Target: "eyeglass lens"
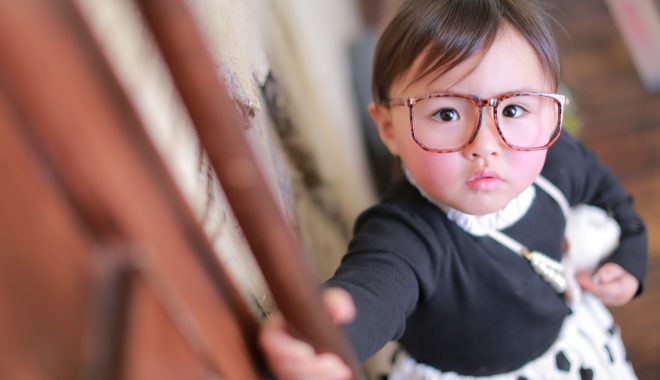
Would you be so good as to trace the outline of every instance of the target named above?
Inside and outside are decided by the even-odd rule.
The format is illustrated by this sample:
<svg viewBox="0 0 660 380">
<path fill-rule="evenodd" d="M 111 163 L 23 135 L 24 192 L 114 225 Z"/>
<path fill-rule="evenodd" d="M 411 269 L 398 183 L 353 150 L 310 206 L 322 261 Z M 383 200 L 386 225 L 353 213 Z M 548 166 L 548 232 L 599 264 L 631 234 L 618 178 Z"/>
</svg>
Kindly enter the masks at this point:
<svg viewBox="0 0 660 380">
<path fill-rule="evenodd" d="M 480 109 L 476 101 L 470 98 L 457 96 L 439 96 L 419 100 L 413 107 L 413 136 L 423 147 L 436 150 L 446 150 L 460 148 L 469 142 L 478 126 Z M 505 98 L 498 103 L 496 110 L 497 123 L 503 138 L 510 145 L 521 148 L 538 148 L 547 145 L 555 135 L 560 123 L 558 110 L 560 106 L 558 101 L 551 96 L 536 95 L 522 95 Z M 484 112 L 483 118 L 490 117 L 490 112 Z"/>
</svg>

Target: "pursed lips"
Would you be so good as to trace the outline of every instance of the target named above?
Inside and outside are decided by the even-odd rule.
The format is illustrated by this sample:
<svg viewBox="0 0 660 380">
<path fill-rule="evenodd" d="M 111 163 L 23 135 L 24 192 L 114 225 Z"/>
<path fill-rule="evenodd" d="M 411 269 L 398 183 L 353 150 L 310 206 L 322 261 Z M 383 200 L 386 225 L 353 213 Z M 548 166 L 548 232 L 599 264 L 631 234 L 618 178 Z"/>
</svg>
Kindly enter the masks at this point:
<svg viewBox="0 0 660 380">
<path fill-rule="evenodd" d="M 497 188 L 502 182 L 501 178 L 495 170 L 489 169 L 480 169 L 475 172 L 472 176 L 470 176 L 466 182 L 467 186 L 473 190 L 493 190 Z"/>
</svg>

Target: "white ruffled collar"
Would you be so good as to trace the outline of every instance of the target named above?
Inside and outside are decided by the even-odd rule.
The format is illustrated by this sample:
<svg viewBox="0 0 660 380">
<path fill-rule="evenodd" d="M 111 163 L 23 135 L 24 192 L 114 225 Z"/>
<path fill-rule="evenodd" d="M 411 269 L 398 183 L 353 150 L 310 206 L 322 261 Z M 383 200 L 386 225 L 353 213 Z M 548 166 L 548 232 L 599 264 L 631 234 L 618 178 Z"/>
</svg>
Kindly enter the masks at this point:
<svg viewBox="0 0 660 380">
<path fill-rule="evenodd" d="M 445 205 L 437 201 L 418 187 L 413 178 L 404 166 L 403 171 L 411 184 L 416 187 L 422 196 L 441 209 L 447 216 L 451 220 L 464 230 L 469 233 L 476 236 L 484 236 L 488 234 L 488 231 L 505 229 L 511 226 L 520 220 L 527 212 L 531 206 L 535 198 L 536 192 L 535 186 L 532 184 L 513 199 L 503 208 L 492 213 L 481 215 L 473 215 L 465 213 Z"/>
</svg>

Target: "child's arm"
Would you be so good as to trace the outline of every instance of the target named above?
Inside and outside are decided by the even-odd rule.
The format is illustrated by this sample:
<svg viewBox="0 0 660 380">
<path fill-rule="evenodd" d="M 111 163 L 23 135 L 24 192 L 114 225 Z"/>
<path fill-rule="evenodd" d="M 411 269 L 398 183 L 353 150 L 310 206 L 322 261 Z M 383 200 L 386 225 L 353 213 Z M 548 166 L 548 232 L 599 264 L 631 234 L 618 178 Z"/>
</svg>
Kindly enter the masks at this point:
<svg viewBox="0 0 660 380">
<path fill-rule="evenodd" d="M 356 222 L 353 238 L 338 270 L 323 286 L 327 289 L 333 289 L 325 293 L 325 302 L 335 323 L 352 322 L 345 327 L 348 338 L 353 345 L 359 360 L 365 360 L 389 341 L 399 339 L 405 330 L 408 317 L 412 314 L 420 301 L 426 299 L 433 293 L 438 282 L 436 277 L 441 271 L 443 249 L 435 238 L 435 233 L 426 220 L 418 215 L 417 208 L 428 207 L 426 201 L 408 200 L 403 189 L 400 197 L 393 200 L 406 206 L 384 202 L 365 211 Z M 340 378 L 346 374 L 341 368 L 343 364 L 333 355 L 318 355 L 308 346 L 292 337 L 278 316 L 266 323 L 260 337 L 260 343 L 274 372 L 282 379 L 309 379 Z"/>
<path fill-rule="evenodd" d="M 619 305 L 629 301 L 630 286 L 634 288 L 633 296 L 639 295 L 643 291 L 646 275 L 648 250 L 647 245 L 648 237 L 645 225 L 635 208 L 632 200 L 612 171 L 605 167 L 591 151 L 578 141 L 567 134 L 562 134 L 556 144 L 550 148 L 542 174 L 562 190 L 572 205 L 581 204 L 590 204 L 605 210 L 613 217 L 620 226 L 621 234 L 618 247 L 607 259 L 605 264 L 596 271 L 597 282 L 590 278 L 592 274 L 580 276 L 580 284 L 607 304 Z"/>
<path fill-rule="evenodd" d="M 593 273 L 585 272 L 578 274 L 577 279 L 581 287 L 593 294 L 608 306 L 620 306 L 630 301 L 634 296 L 639 286 L 639 280 L 617 264 L 609 262 L 605 264 L 596 271 L 595 276 Z"/>
<path fill-rule="evenodd" d="M 294 380 L 300 379 L 337 380 L 351 379 L 351 372 L 349 368 L 337 355 L 330 353 L 317 354 L 310 345 L 294 337 L 287 331 L 285 321 L 279 313 L 268 319 L 262 327 L 259 337 L 259 342 L 270 368 L 279 379 Z M 333 321 L 338 324 L 348 323 L 355 318 L 355 307 L 349 294 L 341 288 L 329 288 L 324 293 L 324 301 Z"/>
</svg>

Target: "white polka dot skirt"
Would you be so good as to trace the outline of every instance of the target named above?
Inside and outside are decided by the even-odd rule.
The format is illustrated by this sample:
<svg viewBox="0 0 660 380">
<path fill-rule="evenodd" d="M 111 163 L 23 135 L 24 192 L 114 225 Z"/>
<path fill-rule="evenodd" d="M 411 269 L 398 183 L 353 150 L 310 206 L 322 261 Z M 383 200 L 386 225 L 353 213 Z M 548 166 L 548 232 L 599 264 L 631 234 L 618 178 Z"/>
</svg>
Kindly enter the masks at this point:
<svg viewBox="0 0 660 380">
<path fill-rule="evenodd" d="M 388 380 L 449 380 L 472 379 L 513 380 L 575 379 L 580 380 L 624 380 L 637 379 L 632 367 L 627 358 L 619 330 L 610 314 L 601 302 L 590 294 L 584 294 L 580 302 L 573 306 L 573 313 L 566 318 L 558 338 L 544 354 L 512 372 L 482 377 L 465 376 L 452 372 L 443 372 L 424 364 L 418 363 L 401 350 L 396 354 L 392 371 L 389 376 Z"/>
</svg>

